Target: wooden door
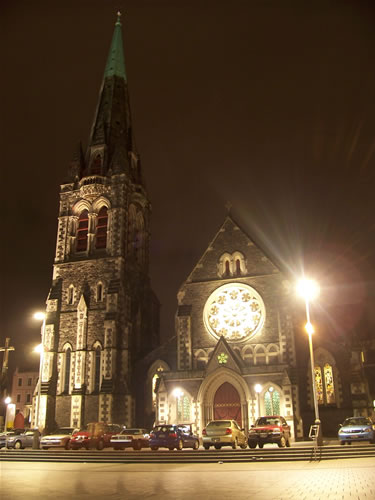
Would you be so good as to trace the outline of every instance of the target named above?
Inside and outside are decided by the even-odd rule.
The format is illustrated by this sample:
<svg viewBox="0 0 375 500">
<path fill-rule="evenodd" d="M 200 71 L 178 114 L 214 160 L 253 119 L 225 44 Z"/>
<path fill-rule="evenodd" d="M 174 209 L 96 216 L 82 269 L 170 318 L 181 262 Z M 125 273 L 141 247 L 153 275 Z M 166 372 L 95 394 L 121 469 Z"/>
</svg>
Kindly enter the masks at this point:
<svg viewBox="0 0 375 500">
<path fill-rule="evenodd" d="M 241 428 L 242 424 L 241 406 L 240 397 L 237 391 L 231 383 L 225 382 L 220 386 L 216 392 L 214 399 L 214 420 L 235 420 Z"/>
</svg>

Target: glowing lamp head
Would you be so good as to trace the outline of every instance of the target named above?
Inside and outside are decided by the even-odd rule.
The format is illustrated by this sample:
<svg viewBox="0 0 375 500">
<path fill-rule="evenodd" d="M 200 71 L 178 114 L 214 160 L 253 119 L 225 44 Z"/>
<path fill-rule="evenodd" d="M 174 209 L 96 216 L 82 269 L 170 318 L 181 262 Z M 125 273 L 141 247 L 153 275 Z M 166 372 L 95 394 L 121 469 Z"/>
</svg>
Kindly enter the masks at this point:
<svg viewBox="0 0 375 500">
<path fill-rule="evenodd" d="M 34 319 L 39 320 L 41 321 L 45 319 L 45 313 L 41 312 L 36 312 L 34 315 Z"/>
<path fill-rule="evenodd" d="M 255 392 L 259 394 L 262 390 L 262 386 L 260 384 L 256 384 L 254 387 Z"/>
<path fill-rule="evenodd" d="M 299 295 L 307 301 L 313 300 L 317 297 L 318 297 L 320 290 L 318 283 L 316 281 L 309 279 L 303 279 L 298 282 L 297 287 L 297 291 L 298 295 Z"/>
<path fill-rule="evenodd" d="M 310 335 L 312 335 L 315 331 L 314 327 L 313 326 L 309 321 L 307 324 L 306 322 L 305 328 L 306 332 Z"/>
<path fill-rule="evenodd" d="M 10 404 L 11 403 L 11 399 L 9 396 L 5 398 L 4 401 L 6 405 Z"/>
<path fill-rule="evenodd" d="M 184 393 L 183 392 L 180 388 L 177 388 L 173 390 L 173 395 L 177 398 L 181 397 Z"/>
<path fill-rule="evenodd" d="M 34 348 L 34 352 L 39 353 L 39 354 L 43 352 L 43 344 L 39 344 Z"/>
</svg>

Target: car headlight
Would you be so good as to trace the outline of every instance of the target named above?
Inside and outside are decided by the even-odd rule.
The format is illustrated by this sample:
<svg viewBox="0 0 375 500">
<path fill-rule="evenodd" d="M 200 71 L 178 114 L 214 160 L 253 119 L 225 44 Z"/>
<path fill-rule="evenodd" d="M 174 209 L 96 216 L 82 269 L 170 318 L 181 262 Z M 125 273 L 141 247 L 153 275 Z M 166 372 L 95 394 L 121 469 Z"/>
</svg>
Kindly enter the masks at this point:
<svg viewBox="0 0 375 500">
<path fill-rule="evenodd" d="M 341 434 L 345 432 L 343 429 L 340 429 L 339 432 L 339 434 Z"/>
</svg>

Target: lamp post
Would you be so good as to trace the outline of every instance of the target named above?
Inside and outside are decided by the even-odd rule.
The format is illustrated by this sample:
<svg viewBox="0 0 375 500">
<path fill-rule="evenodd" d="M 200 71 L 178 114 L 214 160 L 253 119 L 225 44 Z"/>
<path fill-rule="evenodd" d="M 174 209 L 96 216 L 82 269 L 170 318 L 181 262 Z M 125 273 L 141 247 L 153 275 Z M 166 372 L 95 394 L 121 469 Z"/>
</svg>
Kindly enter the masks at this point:
<svg viewBox="0 0 375 500">
<path fill-rule="evenodd" d="M 4 426 L 5 438 L 5 450 L 9 449 L 7 445 L 8 441 L 7 427 L 8 421 L 8 406 L 11 402 L 11 398 L 9 396 L 5 398 L 4 401 L 6 405 L 5 422 Z"/>
<path fill-rule="evenodd" d="M 34 350 L 35 352 L 39 352 L 40 356 L 39 371 L 38 387 L 37 398 L 37 405 L 35 423 L 40 432 L 40 421 L 39 423 L 40 415 L 40 410 L 41 392 L 42 374 L 43 362 L 44 346 L 43 341 L 44 343 L 45 326 L 46 318 L 45 314 L 41 312 L 34 313 L 34 319 L 38 320 L 42 320 L 41 335 L 41 343 Z"/>
<path fill-rule="evenodd" d="M 306 321 L 305 329 L 308 335 L 310 356 L 311 370 L 312 383 L 315 419 L 315 425 L 317 425 L 316 445 L 320 446 L 323 444 L 322 435 L 321 422 L 319 416 L 319 410 L 316 389 L 315 370 L 314 355 L 313 350 L 312 335 L 315 331 L 310 319 L 310 301 L 316 298 L 319 294 L 319 285 L 314 280 L 308 279 L 302 279 L 297 286 L 297 291 L 304 300 L 305 301 Z"/>
<path fill-rule="evenodd" d="M 262 390 L 262 386 L 260 384 L 256 384 L 254 387 L 254 389 L 257 394 L 258 413 L 258 417 L 260 417 L 260 393 Z"/>
</svg>

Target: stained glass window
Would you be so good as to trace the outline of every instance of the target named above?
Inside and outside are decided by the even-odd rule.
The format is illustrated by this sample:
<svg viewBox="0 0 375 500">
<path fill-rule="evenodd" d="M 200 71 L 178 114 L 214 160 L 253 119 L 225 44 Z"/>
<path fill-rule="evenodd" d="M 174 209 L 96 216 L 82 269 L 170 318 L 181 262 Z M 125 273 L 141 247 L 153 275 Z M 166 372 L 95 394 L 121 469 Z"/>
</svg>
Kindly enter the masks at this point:
<svg viewBox="0 0 375 500">
<path fill-rule="evenodd" d="M 336 402 L 335 397 L 334 385 L 333 376 L 332 366 L 328 365 L 330 364 L 325 364 L 324 367 L 324 378 L 325 386 L 326 398 L 326 402 L 327 404 L 331 404 Z"/>
<path fill-rule="evenodd" d="M 186 421 L 190 421 L 190 399 L 185 395 L 183 396 L 178 398 L 178 403 L 177 401 L 178 409 L 178 418 L 180 422 Z"/>
<path fill-rule="evenodd" d="M 320 366 L 315 366 L 314 370 L 315 376 L 315 382 L 316 392 L 318 404 L 323 404 L 324 402 L 323 386 L 322 373 Z"/>
<path fill-rule="evenodd" d="M 279 415 L 280 413 L 280 393 L 271 387 L 266 391 L 264 398 L 265 414 L 267 415 Z"/>
</svg>

